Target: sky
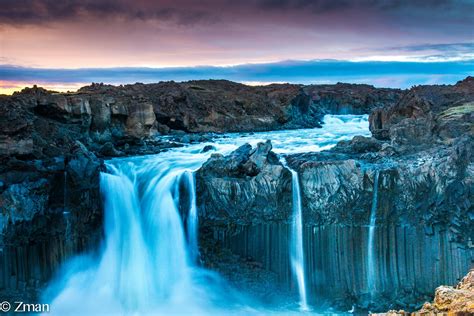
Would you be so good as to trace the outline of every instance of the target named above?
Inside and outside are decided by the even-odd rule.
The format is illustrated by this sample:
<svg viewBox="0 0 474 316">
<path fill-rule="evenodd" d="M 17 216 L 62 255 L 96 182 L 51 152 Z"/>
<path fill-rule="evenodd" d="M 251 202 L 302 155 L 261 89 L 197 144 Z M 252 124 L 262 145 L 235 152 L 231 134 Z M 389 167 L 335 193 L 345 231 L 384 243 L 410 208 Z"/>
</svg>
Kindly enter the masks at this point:
<svg viewBox="0 0 474 316">
<path fill-rule="evenodd" d="M 140 82 L 156 82 L 164 80 L 225 79 L 251 84 L 263 84 L 274 82 L 315 83 L 350 82 L 404 88 L 416 84 L 452 83 L 474 73 L 474 0 L 198 0 L 0 0 L 0 93 L 8 93 L 35 84 L 58 90 L 74 90 L 81 86 L 95 82 L 118 84 Z"/>
</svg>

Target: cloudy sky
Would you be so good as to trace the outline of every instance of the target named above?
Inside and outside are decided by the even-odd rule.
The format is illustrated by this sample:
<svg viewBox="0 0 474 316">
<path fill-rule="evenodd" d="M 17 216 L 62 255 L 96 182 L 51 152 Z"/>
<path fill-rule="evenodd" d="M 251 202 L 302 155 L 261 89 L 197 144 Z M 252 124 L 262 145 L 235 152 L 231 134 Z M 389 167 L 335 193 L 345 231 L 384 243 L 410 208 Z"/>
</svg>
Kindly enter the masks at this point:
<svg viewBox="0 0 474 316">
<path fill-rule="evenodd" d="M 37 84 L 58 89 L 72 89 L 91 82 L 123 83 L 216 78 L 223 78 L 253 84 L 273 82 L 291 82 L 310 83 L 343 81 L 371 83 L 377 86 L 393 86 L 402 87 L 423 83 L 452 83 L 474 72 L 474 1 L 469 0 L 237 0 L 30 0 L 0 0 L 0 91 L 9 92 L 25 85 Z"/>
</svg>

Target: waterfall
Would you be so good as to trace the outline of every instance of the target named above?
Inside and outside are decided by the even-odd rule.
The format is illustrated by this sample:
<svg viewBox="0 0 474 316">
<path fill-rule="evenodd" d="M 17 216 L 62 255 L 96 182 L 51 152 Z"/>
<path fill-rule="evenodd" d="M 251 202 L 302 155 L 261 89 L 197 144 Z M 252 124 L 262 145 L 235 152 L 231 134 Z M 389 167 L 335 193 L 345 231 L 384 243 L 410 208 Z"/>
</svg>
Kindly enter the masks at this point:
<svg viewBox="0 0 474 316">
<path fill-rule="evenodd" d="M 300 300 L 300 309 L 305 311 L 309 310 L 306 291 L 305 270 L 305 263 L 303 244 L 303 227 L 302 208 L 300 186 L 298 173 L 287 165 L 286 160 L 282 159 L 280 160 L 286 168 L 291 172 L 292 176 L 292 220 L 291 227 L 290 250 L 290 260 L 293 276 L 297 283 Z"/>
<path fill-rule="evenodd" d="M 126 314 L 130 311 L 147 312 L 162 309 L 162 312 L 170 310 L 184 313 L 198 310 L 196 301 L 207 297 L 191 278 L 199 272 L 195 271 L 191 260 L 197 253 L 197 218 L 194 179 L 193 174 L 187 167 L 194 162 L 186 162 L 180 165 L 174 160 L 145 158 L 135 161 L 119 161 L 107 164 L 107 172 L 101 174 L 101 189 L 104 199 L 105 244 L 103 252 L 98 263 L 94 264 L 84 258 L 79 258 L 73 265 L 73 274 L 62 291 L 52 303 L 56 314 L 66 314 L 74 309 L 71 305 L 77 302 L 84 302 L 81 306 L 82 314 Z M 185 232 L 179 210 L 179 183 L 182 176 L 187 181 L 190 196 L 189 219 L 189 244 L 186 240 Z M 100 300 L 101 304 L 92 304 Z"/>
<path fill-rule="evenodd" d="M 373 192 L 371 209 L 370 216 L 369 232 L 368 236 L 367 259 L 367 281 L 369 293 L 372 294 L 376 291 L 376 274 L 375 270 L 376 266 L 375 257 L 375 240 L 374 238 L 376 222 L 376 218 L 378 199 L 378 188 L 379 170 L 375 170 L 374 175 Z"/>
<path fill-rule="evenodd" d="M 244 314 L 256 311 L 246 303 L 254 301 L 244 299 L 219 277 L 217 273 L 198 267 L 196 263 L 199 259 L 198 236 L 198 215 L 196 203 L 196 187 L 194 173 L 211 156 L 212 152 L 201 152 L 204 146 L 213 145 L 218 153 L 226 155 L 245 143 L 256 144 L 267 139 L 274 140 L 276 153 L 289 153 L 318 151 L 332 147 L 339 141 L 357 135 L 369 134 L 367 116 L 327 116 L 327 122 L 322 129 L 312 129 L 242 134 L 232 134 L 217 139 L 212 143 L 193 144 L 163 152 L 156 155 L 112 159 L 106 162 L 106 171 L 100 174 L 100 186 L 104 202 L 104 223 L 105 237 L 99 253 L 77 256 L 65 265 L 43 295 L 44 300 L 51 303 L 51 314 L 62 315 L 82 315 L 193 314 L 227 314 L 229 310 L 236 309 Z M 297 283 L 300 300 L 300 310 L 308 310 L 303 245 L 303 230 L 300 186 L 297 172 L 288 167 L 292 175 L 292 221 L 289 248 L 292 274 Z M 180 213 L 184 196 L 180 196 L 180 184 L 186 185 L 189 203 L 184 211 Z"/>
<path fill-rule="evenodd" d="M 187 216 L 187 225 L 188 247 L 188 251 L 190 259 L 195 264 L 199 259 L 198 236 L 198 215 L 196 203 L 196 194 L 194 173 L 190 171 L 183 172 L 183 174 L 188 192 L 189 196 L 189 208 Z"/>
</svg>

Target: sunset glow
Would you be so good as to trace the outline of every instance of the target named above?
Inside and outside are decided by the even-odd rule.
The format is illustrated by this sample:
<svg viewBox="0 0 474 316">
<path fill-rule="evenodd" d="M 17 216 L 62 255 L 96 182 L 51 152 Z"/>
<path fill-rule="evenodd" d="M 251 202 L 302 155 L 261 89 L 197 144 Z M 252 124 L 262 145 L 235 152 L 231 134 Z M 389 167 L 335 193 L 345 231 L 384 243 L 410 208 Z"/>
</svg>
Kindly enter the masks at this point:
<svg viewBox="0 0 474 316">
<path fill-rule="evenodd" d="M 0 8 L 1 56 L 0 66 L 36 69 L 115 69 L 123 67 L 150 68 L 188 67 L 205 66 L 225 67 L 238 65 L 276 63 L 289 60 L 296 61 L 333 60 L 343 61 L 428 62 L 465 62 L 474 59 L 474 49 L 472 28 L 474 7 L 472 1 L 400 1 L 395 3 L 365 0 L 356 2 L 336 1 L 226 1 L 208 0 L 196 2 L 188 0 L 130 1 L 70 1 L 58 3 L 46 0 L 30 0 L 27 6 L 23 2 L 6 0 Z M 83 83 L 91 83 L 77 78 L 62 80 L 52 77 L 42 78 L 35 74 L 19 79 L 1 69 L 1 93 L 10 93 L 25 85 L 38 84 L 60 91 L 75 89 Z M 260 78 L 250 77 L 237 80 L 243 82 L 266 82 L 283 81 L 271 77 Z M 315 78 L 304 82 L 334 82 L 315 73 Z M 150 81 L 149 78 L 141 78 L 139 70 L 134 77 L 125 82 Z M 106 76 L 93 79 L 100 82 L 117 82 Z M 421 78 L 422 74 L 414 72 L 406 75 Z M 214 72 L 210 78 L 225 78 Z M 349 80 L 355 78 L 342 76 L 339 80 Z M 433 79 L 425 78 L 418 83 L 428 82 Z M 298 78 L 291 78 L 287 81 L 298 82 Z M 437 73 L 441 75 L 452 76 L 452 73 Z M 175 80 L 182 80 L 178 72 Z M 465 75 L 455 73 L 457 79 Z M 175 79 L 170 74 L 165 80 Z"/>
</svg>

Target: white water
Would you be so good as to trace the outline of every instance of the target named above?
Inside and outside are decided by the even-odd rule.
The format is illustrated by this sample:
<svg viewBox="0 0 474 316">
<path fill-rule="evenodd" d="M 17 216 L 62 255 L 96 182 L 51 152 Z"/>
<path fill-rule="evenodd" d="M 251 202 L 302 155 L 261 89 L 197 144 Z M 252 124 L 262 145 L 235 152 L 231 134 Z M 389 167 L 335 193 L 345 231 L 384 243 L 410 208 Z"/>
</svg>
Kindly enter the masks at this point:
<svg viewBox="0 0 474 316">
<path fill-rule="evenodd" d="M 183 175 L 189 195 L 189 210 L 187 216 L 187 222 L 188 248 L 189 256 L 192 262 L 195 263 L 197 262 L 199 257 L 198 238 L 198 214 L 196 202 L 196 193 L 194 173 L 190 171 L 185 171 Z"/>
<path fill-rule="evenodd" d="M 290 255 L 293 274 L 297 281 L 300 300 L 300 309 L 304 312 L 309 310 L 307 299 L 306 288 L 305 265 L 303 246 L 303 225 L 302 210 L 301 197 L 298 173 L 294 169 L 289 168 L 292 174 L 292 190 L 293 212 L 293 216 L 291 234 Z"/>
<path fill-rule="evenodd" d="M 52 283 L 43 299 L 51 304 L 51 315 L 75 315 L 202 314 L 224 314 L 229 311 L 246 314 L 263 311 L 248 306 L 247 301 L 233 291 L 214 273 L 197 267 L 195 263 L 199 255 L 198 247 L 196 194 L 193 173 L 208 159 L 212 152 L 201 153 L 203 146 L 214 145 L 219 153 L 228 154 L 242 144 L 249 143 L 253 145 L 271 138 L 275 153 L 290 153 L 318 151 L 330 148 L 339 141 L 350 139 L 356 135 L 369 135 L 367 116 L 342 115 L 325 117 L 324 128 L 259 133 L 229 134 L 214 141 L 177 148 L 156 155 L 110 160 L 107 164 L 107 173 L 101 173 L 101 189 L 104 197 L 105 219 L 105 239 L 103 248 L 99 256 L 79 256 L 64 266 L 58 279 Z M 301 298 L 301 308 L 307 308 L 305 288 L 301 208 L 299 185 L 296 172 L 292 171 L 293 176 L 294 228 L 290 251 Z M 187 182 L 190 203 L 187 217 L 187 239 L 179 208 L 180 195 L 179 180 Z"/>
<path fill-rule="evenodd" d="M 367 263 L 368 261 L 367 270 L 367 281 L 369 293 L 373 294 L 376 289 L 376 282 L 375 269 L 376 265 L 375 258 L 375 249 L 374 244 L 375 240 L 374 238 L 376 223 L 376 218 L 378 199 L 378 189 L 379 171 L 375 169 L 374 173 L 374 177 L 373 192 L 371 209 L 368 240 L 367 255 Z"/>
</svg>

